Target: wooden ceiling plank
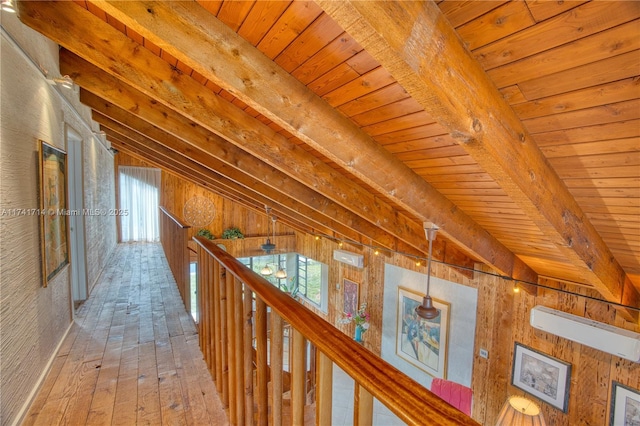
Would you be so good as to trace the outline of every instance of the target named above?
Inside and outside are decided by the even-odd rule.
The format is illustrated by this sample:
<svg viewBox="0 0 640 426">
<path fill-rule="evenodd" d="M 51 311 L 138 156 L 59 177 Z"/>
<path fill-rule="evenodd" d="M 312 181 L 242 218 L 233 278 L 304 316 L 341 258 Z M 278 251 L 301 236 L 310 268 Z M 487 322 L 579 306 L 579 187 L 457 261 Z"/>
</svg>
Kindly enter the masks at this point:
<svg viewBox="0 0 640 426">
<path fill-rule="evenodd" d="M 290 72 L 296 69 L 324 47 L 326 45 L 345 32 L 325 14 L 322 14 L 274 60 L 277 63 L 284 69 Z"/>
<path fill-rule="evenodd" d="M 630 22 L 595 34 L 558 47 L 488 71 L 488 75 L 498 88 L 504 87 L 541 76 L 556 73 L 605 59 L 615 52 L 620 54 L 640 49 L 640 34 L 637 30 L 637 22 Z"/>
<path fill-rule="evenodd" d="M 404 179 L 398 179 L 394 173 L 388 173 L 385 163 L 378 164 L 376 160 L 375 166 L 370 168 L 382 173 L 388 186 L 384 193 L 391 194 L 396 193 L 395 187 L 399 185 L 403 188 L 407 187 L 416 189 L 415 193 L 420 193 L 419 197 L 410 199 L 419 204 L 411 207 L 412 213 L 419 212 L 418 217 L 426 219 L 430 219 L 441 226 L 443 230 L 442 234 L 451 239 L 474 257 L 492 266 L 503 273 L 510 274 L 516 269 L 519 273 L 527 275 L 528 279 L 535 279 L 535 274 L 523 264 L 508 250 L 494 239 L 480 227 L 455 209 L 452 203 L 442 196 L 425 182 L 408 169 L 404 169 Z M 83 48 L 81 39 L 85 37 L 87 29 L 84 25 L 80 30 L 82 36 L 69 36 L 69 28 L 74 27 L 74 22 L 82 22 L 86 20 L 83 14 L 77 19 L 64 17 L 69 13 L 75 14 L 77 12 L 65 10 L 62 14 L 54 10 L 63 6 L 55 5 L 51 11 L 52 6 L 47 3 L 43 3 L 34 8 L 28 8 L 26 4 L 21 5 L 23 22 L 45 33 L 51 38 L 64 45 L 73 45 L 77 48 L 85 50 L 85 54 L 90 55 L 94 54 L 104 61 L 106 55 L 98 51 L 109 46 L 102 46 L 99 50 L 94 46 L 88 49 Z M 288 155 L 288 161 L 293 161 L 293 166 L 299 168 L 303 165 L 312 166 L 312 171 L 308 174 L 313 176 L 317 185 L 318 173 L 318 166 L 314 160 L 309 164 L 302 163 L 292 155 Z M 305 87 L 305 100 L 302 111 L 295 107 L 296 114 L 287 117 L 292 117 L 304 124 L 308 118 L 306 112 L 308 94 Z M 60 26 L 52 25 L 50 17 L 46 19 L 46 24 L 37 18 L 42 15 L 44 6 L 49 10 L 46 14 L 61 15 L 56 18 L 66 22 Z M 246 119 L 241 119 L 239 123 L 225 122 L 225 126 L 236 125 L 241 127 L 241 141 L 248 136 L 247 129 L 255 128 L 255 125 L 244 126 Z M 117 63 L 109 63 L 104 67 L 112 72 L 122 67 L 123 51 L 120 47 L 115 55 L 120 57 Z M 375 212 L 376 217 L 385 219 L 397 217 L 397 215 L 387 213 L 379 214 L 380 206 L 377 206 L 369 212 Z M 341 199 L 342 195 L 338 192 L 338 199 L 343 203 L 348 199 L 352 208 L 363 208 L 352 201 L 362 197 L 348 197 Z M 327 134 L 335 134 L 335 130 L 331 127 L 321 127 L 322 136 L 326 138 Z M 219 107 L 213 108 L 208 107 L 203 110 L 209 122 L 212 118 L 211 110 L 219 110 Z M 199 111 L 200 105 L 190 104 L 188 110 L 189 115 Z M 108 36 L 109 44 L 117 44 L 117 34 Z M 226 54 L 231 53 L 234 49 L 227 49 L 228 45 L 218 46 Z M 167 79 L 159 78 L 163 82 L 176 80 L 180 76 L 172 76 Z M 188 3 L 172 2 L 170 6 L 188 6 Z M 260 92 L 270 97 L 271 92 L 263 91 L 264 87 L 260 85 Z M 336 188 L 329 183 L 330 193 L 336 194 Z M 155 71 L 155 67 L 146 65 L 146 72 Z M 408 226 L 409 234 L 420 235 L 412 230 L 414 226 Z M 108 28 L 100 27 L 99 33 L 110 32 Z M 132 45 L 137 57 L 143 53 Z M 342 138 L 337 138 L 337 146 L 343 146 Z M 190 47 L 193 43 L 193 33 L 188 38 Z M 372 165 L 369 157 L 365 156 L 367 160 L 367 168 Z M 362 210 L 363 218 L 372 214 Z M 393 182 L 389 182 L 388 177 L 392 175 L 396 178 Z M 144 77 L 145 85 L 148 91 L 148 77 Z M 210 58 L 212 52 L 208 48 L 206 56 Z M 351 133 L 343 136 L 351 140 Z M 282 158 L 278 157 L 277 163 L 282 164 Z M 295 124 L 290 129 L 297 129 L 299 125 Z M 207 23 L 211 21 L 210 16 L 206 16 Z M 239 134 L 234 134 L 233 138 L 238 139 Z M 278 143 L 280 149 L 286 144 Z M 381 221 L 380 226 L 389 225 Z M 406 176 L 412 176 L 409 183 Z M 64 32 L 56 29 L 56 28 L 64 28 Z M 171 98 L 176 98 L 173 90 Z M 173 26 L 170 33 L 176 32 Z M 253 146 L 262 144 L 251 143 Z M 265 77 L 261 72 L 260 78 Z M 126 1 L 127 6 L 132 3 Z M 151 61 L 150 57 L 144 59 Z M 322 102 L 319 98 L 316 102 Z M 386 161 L 388 153 L 384 157 Z M 203 15 L 208 12 L 202 11 Z M 378 171 L 377 165 L 381 166 Z M 308 110 L 313 111 L 315 107 Z M 278 100 L 282 100 L 281 95 Z M 264 105 L 259 108 L 264 109 Z M 325 124 L 330 126 L 330 122 Z M 146 9 L 143 13 L 147 14 Z M 293 175 L 301 173 L 297 172 Z M 340 186 L 344 186 L 341 182 Z"/>
<path fill-rule="evenodd" d="M 636 153 L 640 152 L 640 137 L 629 138 L 603 141 L 579 143 L 575 143 L 563 145 L 543 147 L 542 151 L 547 158 L 568 157 L 576 155 L 580 156 L 599 155 L 609 153 L 614 153 L 629 152 Z"/>
<path fill-rule="evenodd" d="M 366 126 L 376 124 L 408 114 L 410 114 L 424 110 L 416 101 L 411 98 L 407 98 L 387 105 L 351 117 L 354 122 L 360 126 Z"/>
<path fill-rule="evenodd" d="M 559 112 L 568 112 L 593 107 L 616 103 L 630 100 L 640 98 L 640 87 L 634 77 L 613 82 L 589 87 L 571 92 L 539 99 L 533 102 L 527 102 L 513 105 L 514 110 L 521 119 L 526 119 L 555 114 Z"/>
<path fill-rule="evenodd" d="M 586 3 L 522 31 L 510 35 L 489 45 L 473 50 L 472 54 L 486 70 L 498 67 L 542 52 L 605 30 L 640 17 L 640 9 L 637 2 L 622 2 L 616 3 L 616 7 L 612 7 L 608 2 L 595 1 Z"/>
<path fill-rule="evenodd" d="M 257 46 L 259 50 L 272 59 L 276 57 L 300 34 L 320 15 L 322 11 L 315 3 L 308 1 L 293 1 L 280 17 L 279 21 L 286 24 L 274 24 Z"/>
<path fill-rule="evenodd" d="M 567 0 L 559 1 L 537 0 L 525 0 L 530 11 L 538 22 L 543 21 L 585 3 L 590 0 Z"/>
<path fill-rule="evenodd" d="M 423 155 L 436 156 L 442 152 L 449 152 L 453 155 L 464 155 L 465 153 L 463 149 L 459 146 L 451 136 L 447 134 L 448 135 L 442 135 L 414 140 L 400 142 L 392 144 L 388 144 L 384 145 L 385 149 L 392 153 L 397 157 L 402 160 L 401 156 L 405 153 L 418 152 L 423 151 Z"/>
<path fill-rule="evenodd" d="M 308 84 L 318 78 L 346 60 L 358 54 L 362 49 L 350 36 L 343 34 L 335 39 L 299 67 L 291 73 L 295 76 L 304 84 Z"/>
<path fill-rule="evenodd" d="M 337 108 L 342 105 L 376 91 L 381 88 L 389 85 L 395 82 L 395 81 L 384 68 L 379 67 L 366 74 L 361 76 L 349 83 L 332 92 L 328 93 L 322 97 L 327 103 Z"/>
<path fill-rule="evenodd" d="M 259 43 L 272 27 L 273 24 L 277 19 L 289 6 L 292 1 L 257 1 L 251 10 L 238 31 L 239 34 L 255 46 Z"/>
<path fill-rule="evenodd" d="M 479 17 L 485 14 L 507 2 L 508 0 L 485 1 L 469 0 L 462 1 L 458 0 L 447 0 L 438 5 L 453 27 L 458 27 Z"/>
<path fill-rule="evenodd" d="M 340 106 L 339 109 L 344 114 L 349 117 L 355 116 L 381 107 L 392 103 L 407 99 L 409 96 L 405 89 L 397 83 L 393 83 L 374 92 L 355 99 L 347 103 Z"/>
<path fill-rule="evenodd" d="M 635 120 L 640 118 L 640 99 L 634 99 L 632 100 L 578 110 L 564 113 L 560 113 L 542 117 L 523 120 L 522 122 L 531 134 L 581 127 L 585 124 L 589 124 L 593 125 L 624 121 Z"/>
<path fill-rule="evenodd" d="M 592 86 L 614 82 L 626 79 L 636 79 L 638 75 L 638 59 L 640 51 L 633 50 L 628 52 L 584 65 L 555 73 L 544 75 L 517 83 L 520 91 L 527 100 L 532 101 L 562 93 L 588 88 Z"/>
<path fill-rule="evenodd" d="M 569 143 L 581 143 L 599 141 L 604 141 L 636 137 L 640 128 L 640 120 L 629 120 L 627 121 L 615 122 L 596 125 L 587 125 L 569 129 L 540 133 L 533 136 L 538 146 L 543 147 L 562 145 Z"/>
<path fill-rule="evenodd" d="M 517 2 L 509 2 L 461 26 L 457 27 L 457 32 L 464 41 L 470 51 L 481 47 L 533 26 L 535 22 L 524 2 L 519 1 Z"/>
</svg>

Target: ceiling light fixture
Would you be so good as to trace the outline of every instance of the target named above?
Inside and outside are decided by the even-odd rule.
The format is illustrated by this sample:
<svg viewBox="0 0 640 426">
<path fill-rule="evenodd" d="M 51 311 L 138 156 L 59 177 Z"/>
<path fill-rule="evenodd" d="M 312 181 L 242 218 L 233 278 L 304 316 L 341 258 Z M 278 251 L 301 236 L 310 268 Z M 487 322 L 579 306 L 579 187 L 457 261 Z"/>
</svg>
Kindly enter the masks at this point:
<svg viewBox="0 0 640 426">
<path fill-rule="evenodd" d="M 416 313 L 419 317 L 430 320 L 438 317 L 440 313 L 438 309 L 434 307 L 432 299 L 429 294 L 430 286 L 431 267 L 432 249 L 433 241 L 439 228 L 432 223 L 430 228 L 425 227 L 425 233 L 429 242 L 428 249 L 427 274 L 426 294 L 421 305 L 417 306 L 415 310 Z"/>
<path fill-rule="evenodd" d="M 4 11 L 11 13 L 15 13 L 15 6 L 13 0 L 2 0 L 1 5 L 1 10 Z"/>
</svg>

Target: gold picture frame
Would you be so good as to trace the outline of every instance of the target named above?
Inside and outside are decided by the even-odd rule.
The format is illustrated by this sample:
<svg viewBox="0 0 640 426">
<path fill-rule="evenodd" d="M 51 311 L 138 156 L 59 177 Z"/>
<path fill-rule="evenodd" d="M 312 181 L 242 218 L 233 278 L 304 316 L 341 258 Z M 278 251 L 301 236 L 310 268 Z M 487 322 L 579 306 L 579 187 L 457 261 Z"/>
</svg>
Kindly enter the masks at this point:
<svg viewBox="0 0 640 426">
<path fill-rule="evenodd" d="M 449 317 L 450 304 L 437 299 L 433 299 L 433 305 L 440 311 L 440 315 L 431 321 L 418 317 L 414 309 L 422 303 L 423 295 L 402 287 L 398 287 L 398 300 L 396 346 L 396 352 L 399 357 L 434 377 L 446 379 Z"/>
<path fill-rule="evenodd" d="M 40 140 L 39 155 L 40 215 L 42 265 L 43 287 L 47 287 L 48 283 L 69 264 L 68 209 L 67 182 L 67 157 L 66 152 Z"/>
</svg>

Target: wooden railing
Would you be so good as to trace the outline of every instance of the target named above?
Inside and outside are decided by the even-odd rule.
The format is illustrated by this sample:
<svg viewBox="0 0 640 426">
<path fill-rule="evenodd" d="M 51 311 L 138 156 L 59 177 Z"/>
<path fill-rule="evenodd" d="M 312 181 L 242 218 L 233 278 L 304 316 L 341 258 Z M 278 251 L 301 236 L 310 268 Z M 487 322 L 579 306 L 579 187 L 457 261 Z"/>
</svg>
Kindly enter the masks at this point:
<svg viewBox="0 0 640 426">
<path fill-rule="evenodd" d="M 190 265 L 189 252 L 187 244 L 189 240 L 188 233 L 190 226 L 183 223 L 163 207 L 160 207 L 160 239 L 165 255 L 178 287 L 181 296 L 186 308 L 190 313 Z"/>
<path fill-rule="evenodd" d="M 354 425 L 372 424 L 373 397 L 377 399 L 409 425 L 479 425 L 474 420 L 454 408 L 410 378 L 341 332 L 331 324 L 315 314 L 208 240 L 196 236 L 198 247 L 199 282 L 200 346 L 223 402 L 229 409 L 230 424 L 282 425 L 283 421 L 295 425 L 305 425 L 307 363 L 305 359 L 308 340 L 317 350 L 315 406 L 315 425 L 330 425 L 332 420 L 332 370 L 334 362 L 355 380 L 354 407 Z M 283 410 L 282 385 L 283 326 L 285 322 L 292 328 L 287 337 L 290 351 L 289 363 L 291 378 L 290 402 L 287 410 Z M 270 307 L 270 318 L 267 322 L 267 306 Z"/>
</svg>

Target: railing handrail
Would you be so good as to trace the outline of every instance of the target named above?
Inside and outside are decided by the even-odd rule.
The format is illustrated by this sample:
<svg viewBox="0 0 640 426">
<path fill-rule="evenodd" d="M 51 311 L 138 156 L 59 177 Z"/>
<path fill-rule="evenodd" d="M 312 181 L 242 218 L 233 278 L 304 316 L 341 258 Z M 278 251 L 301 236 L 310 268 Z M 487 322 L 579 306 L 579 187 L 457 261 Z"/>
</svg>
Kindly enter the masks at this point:
<svg viewBox="0 0 640 426">
<path fill-rule="evenodd" d="M 183 222 L 178 218 L 175 216 L 164 207 L 163 206 L 159 206 L 159 208 L 166 216 L 174 221 L 179 227 L 184 228 L 191 228 L 191 226 Z"/>
<path fill-rule="evenodd" d="M 480 425 L 476 421 L 449 405 L 437 396 L 409 377 L 341 332 L 331 324 L 283 292 L 210 241 L 201 237 L 194 237 L 194 241 L 225 267 L 228 272 L 247 285 L 274 311 L 290 324 L 323 353 L 357 382 L 407 424 L 418 425 L 428 424 L 437 425 Z"/>
</svg>

